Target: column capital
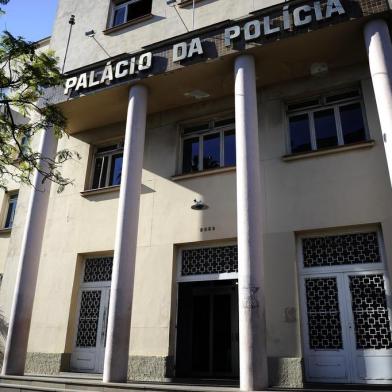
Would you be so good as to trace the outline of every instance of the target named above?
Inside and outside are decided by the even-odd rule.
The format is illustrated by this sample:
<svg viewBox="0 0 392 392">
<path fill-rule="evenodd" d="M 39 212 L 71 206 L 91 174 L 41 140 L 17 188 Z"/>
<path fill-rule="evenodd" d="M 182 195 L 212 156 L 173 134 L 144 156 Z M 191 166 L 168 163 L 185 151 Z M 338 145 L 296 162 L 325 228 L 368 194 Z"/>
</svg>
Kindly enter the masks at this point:
<svg viewBox="0 0 392 392">
<path fill-rule="evenodd" d="M 365 43 L 369 61 L 369 66 L 379 117 L 386 156 L 391 185 L 392 185 L 392 46 L 390 34 L 388 26 L 384 19 L 373 19 L 366 23 L 363 30 L 364 34 Z"/>
</svg>

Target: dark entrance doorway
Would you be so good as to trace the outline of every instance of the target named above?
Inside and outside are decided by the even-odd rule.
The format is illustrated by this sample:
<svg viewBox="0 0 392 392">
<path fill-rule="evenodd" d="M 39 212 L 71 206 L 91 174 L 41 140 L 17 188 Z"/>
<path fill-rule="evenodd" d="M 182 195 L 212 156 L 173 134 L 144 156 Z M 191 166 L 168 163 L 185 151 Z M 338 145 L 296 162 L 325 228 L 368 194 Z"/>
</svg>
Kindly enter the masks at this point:
<svg viewBox="0 0 392 392">
<path fill-rule="evenodd" d="M 179 284 L 177 335 L 176 375 L 179 377 L 238 378 L 239 368 L 238 331 L 238 292 L 236 280 L 216 281 L 183 283 Z"/>
</svg>

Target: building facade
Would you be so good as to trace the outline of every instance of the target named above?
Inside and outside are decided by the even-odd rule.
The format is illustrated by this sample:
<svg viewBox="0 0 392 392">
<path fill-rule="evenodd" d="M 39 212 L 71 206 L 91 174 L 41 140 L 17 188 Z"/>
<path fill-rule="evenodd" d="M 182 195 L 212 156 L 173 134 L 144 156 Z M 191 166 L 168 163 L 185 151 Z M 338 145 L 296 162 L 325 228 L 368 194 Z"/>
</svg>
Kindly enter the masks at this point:
<svg viewBox="0 0 392 392">
<path fill-rule="evenodd" d="M 65 163 L 63 174 L 75 180 L 63 191 L 11 187 L 2 197 L 2 227 L 0 233 L 1 309 L 9 325 L 2 374 L 103 373 L 104 382 L 133 380 L 166 381 L 177 378 L 237 379 L 242 390 L 259 390 L 268 386 L 302 387 L 305 383 L 392 384 L 392 302 L 390 281 L 392 264 L 392 220 L 391 211 L 392 131 L 392 48 L 390 34 L 391 1 L 358 0 L 284 1 L 274 0 L 204 0 L 194 1 L 132 0 L 126 1 L 104 0 L 60 0 L 49 46 L 57 53 L 67 76 L 65 86 L 49 93 L 68 117 L 68 135 L 57 143 L 49 129 L 43 132 L 42 140 L 31 140 L 49 156 L 62 147 L 79 152 L 81 159 Z M 76 24 L 68 23 L 73 14 Z"/>
</svg>

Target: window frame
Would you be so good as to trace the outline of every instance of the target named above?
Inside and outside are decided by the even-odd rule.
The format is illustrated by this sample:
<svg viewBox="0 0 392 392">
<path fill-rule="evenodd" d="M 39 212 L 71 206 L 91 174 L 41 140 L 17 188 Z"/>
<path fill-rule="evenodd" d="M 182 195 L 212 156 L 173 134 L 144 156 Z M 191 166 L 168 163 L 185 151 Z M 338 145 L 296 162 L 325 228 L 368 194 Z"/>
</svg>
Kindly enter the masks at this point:
<svg viewBox="0 0 392 392">
<path fill-rule="evenodd" d="M 132 19 L 128 20 L 128 15 L 129 5 L 139 2 L 144 0 L 136 0 L 118 1 L 112 0 L 110 22 L 108 28 L 110 29 L 119 27 L 145 17 L 151 15 L 151 12 L 146 14 L 142 16 L 136 17 Z M 124 18 L 122 23 L 121 23 L 114 25 L 115 15 L 117 10 L 122 9 L 120 8 L 125 8 Z M 151 8 L 152 6 L 152 0 L 151 1 Z"/>
<path fill-rule="evenodd" d="M 103 189 L 114 186 L 118 186 L 121 184 L 115 185 L 109 185 L 111 173 L 113 162 L 113 156 L 118 155 L 120 152 L 123 156 L 124 150 L 124 140 L 117 141 L 108 142 L 103 145 L 94 146 L 93 152 L 91 158 L 90 174 L 89 185 L 88 190 L 98 190 Z M 109 157 L 105 181 L 105 185 L 101 187 L 99 186 L 96 188 L 93 187 L 96 163 L 97 158 L 102 158 L 100 157 L 106 158 L 104 157 Z M 104 152 L 98 152 L 98 150 L 103 148 L 112 146 L 112 145 L 117 147 L 115 149 Z M 103 165 L 102 165 L 99 183 L 101 182 L 102 171 Z"/>
<path fill-rule="evenodd" d="M 289 155 L 297 155 L 312 153 L 337 148 L 344 146 L 348 146 L 367 142 L 371 140 L 366 116 L 366 112 L 362 92 L 360 88 L 353 87 L 322 94 L 305 98 L 301 100 L 291 101 L 286 104 L 286 122 L 287 150 Z M 357 142 L 345 143 L 340 112 L 340 108 L 351 104 L 355 104 L 359 103 L 361 110 L 365 136 L 363 140 Z M 337 144 L 333 146 L 321 147 L 317 147 L 317 138 L 315 126 L 314 115 L 317 112 L 329 109 L 333 109 L 336 128 Z M 309 127 L 311 150 L 292 152 L 290 125 L 290 118 L 307 114 L 309 121 Z M 338 99 L 334 102 L 326 102 L 327 98 L 350 92 L 356 92 L 358 93 L 357 97 L 353 97 Z M 300 105 L 307 102 L 316 101 L 319 103 L 301 108 L 290 110 L 289 105 Z"/>
<path fill-rule="evenodd" d="M 18 191 L 14 191 L 12 192 L 6 193 L 5 197 L 3 215 L 1 225 L 2 230 L 10 230 L 13 228 L 15 217 L 17 206 L 19 193 Z M 10 209 L 11 208 L 13 209 L 12 210 L 9 223 L 7 226 L 7 219 Z"/>
<path fill-rule="evenodd" d="M 225 157 L 224 138 L 225 132 L 234 131 L 234 136 L 236 133 L 235 120 L 234 116 L 227 116 L 227 117 L 195 122 L 184 125 L 181 126 L 180 149 L 178 168 L 179 175 L 187 175 L 200 173 L 212 170 L 222 169 L 223 168 L 236 167 L 236 165 L 225 165 Z M 219 133 L 220 152 L 219 167 L 204 169 L 204 161 L 203 140 L 205 136 L 207 136 L 218 133 Z M 184 172 L 184 143 L 186 140 L 198 137 L 199 149 L 198 148 L 199 157 L 198 170 L 194 171 Z M 204 129 L 192 131 L 185 134 L 187 128 L 196 127 L 204 124 L 209 125 Z M 229 124 L 215 127 L 215 123 L 221 121 L 230 120 L 234 120 Z"/>
</svg>

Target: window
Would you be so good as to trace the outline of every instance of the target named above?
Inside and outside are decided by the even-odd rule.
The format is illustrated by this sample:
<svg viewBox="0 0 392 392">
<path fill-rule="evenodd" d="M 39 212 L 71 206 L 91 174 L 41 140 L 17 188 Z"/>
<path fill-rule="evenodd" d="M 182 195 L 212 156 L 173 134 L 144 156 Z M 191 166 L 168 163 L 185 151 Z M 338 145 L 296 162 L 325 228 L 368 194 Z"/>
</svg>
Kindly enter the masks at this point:
<svg viewBox="0 0 392 392">
<path fill-rule="evenodd" d="M 367 135 L 364 118 L 364 112 L 360 92 L 357 90 L 345 90 L 331 95 L 325 95 L 297 103 L 287 104 L 288 112 L 290 151 L 292 153 L 299 153 L 355 143 L 367 140 Z"/>
<path fill-rule="evenodd" d="M 182 142 L 182 173 L 188 173 L 223 167 L 232 166 L 236 165 L 235 138 L 235 131 L 234 118 L 220 120 L 215 120 L 184 128 Z"/>
<path fill-rule="evenodd" d="M 5 214 L 4 229 L 11 229 L 13 225 L 15 214 L 17 203 L 18 195 L 19 194 L 15 193 L 9 195 L 7 201 L 6 212 Z"/>
<path fill-rule="evenodd" d="M 92 189 L 96 189 L 111 186 L 119 185 L 121 182 L 121 178 L 123 155 L 123 143 L 116 144 L 112 144 L 108 146 L 97 148 L 95 154 L 93 162 Z"/>
<path fill-rule="evenodd" d="M 136 19 L 143 16 L 150 15 L 152 6 L 152 0 L 129 0 L 127 1 L 119 1 L 113 2 L 114 4 L 111 28 L 128 22 Z"/>
</svg>

